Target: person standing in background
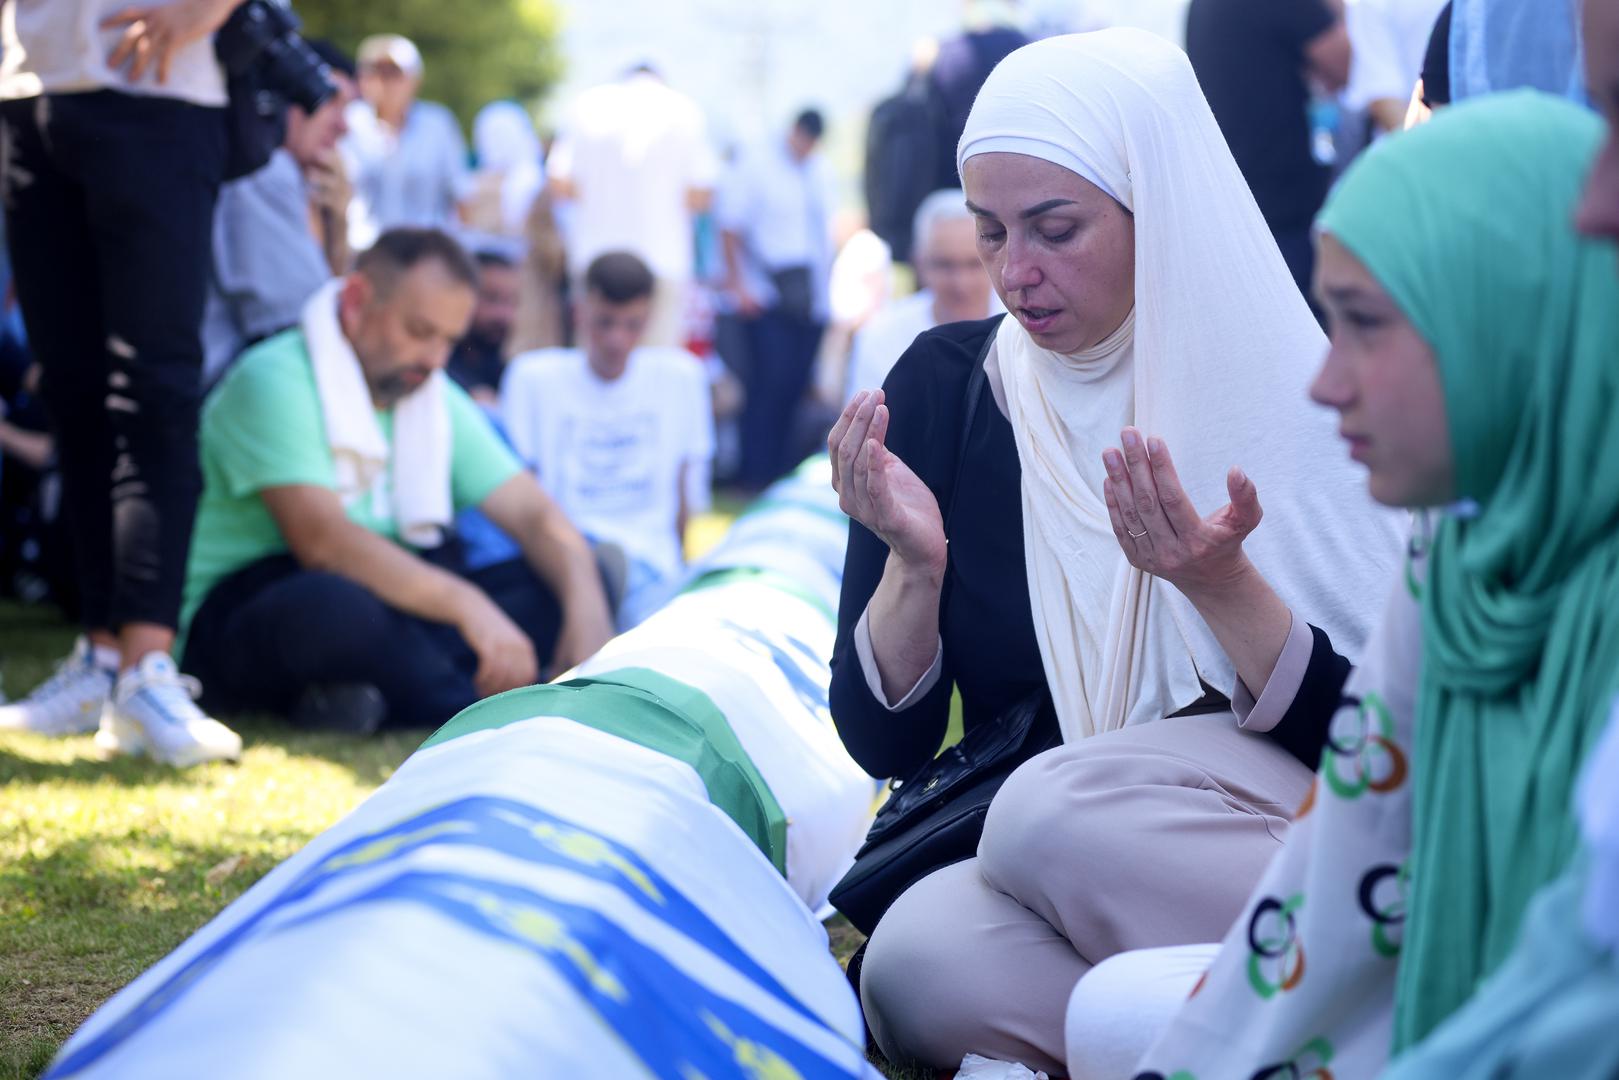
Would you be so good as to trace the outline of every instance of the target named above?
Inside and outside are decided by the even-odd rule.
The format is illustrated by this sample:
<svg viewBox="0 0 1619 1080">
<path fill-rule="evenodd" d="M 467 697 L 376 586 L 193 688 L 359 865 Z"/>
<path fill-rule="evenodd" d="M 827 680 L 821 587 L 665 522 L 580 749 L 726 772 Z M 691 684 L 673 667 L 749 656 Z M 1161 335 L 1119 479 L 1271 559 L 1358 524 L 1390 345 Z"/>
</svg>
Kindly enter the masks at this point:
<svg viewBox="0 0 1619 1080">
<path fill-rule="evenodd" d="M 1350 77 L 1351 47 L 1340 0 L 1191 0 L 1187 15 L 1186 50 L 1216 120 L 1302 294 L 1309 295 L 1314 258 L 1310 228 L 1331 184 L 1331 169 L 1313 156 L 1309 109 L 1312 81 L 1328 92 L 1341 91 Z"/>
<path fill-rule="evenodd" d="M 524 255 L 521 267 L 517 305 L 512 329 L 507 342 L 507 355 L 539 348 L 557 347 L 564 343 L 566 324 L 563 299 L 567 283 L 567 255 L 550 191 L 543 187 L 530 206 L 524 226 Z"/>
<path fill-rule="evenodd" d="M 462 224 L 476 233 L 511 238 L 523 237 L 531 206 L 544 186 L 543 153 L 539 137 L 527 112 L 518 102 L 501 100 L 484 105 L 474 120 L 474 144 L 477 168 L 471 179 L 470 190 L 461 207 Z"/>
<path fill-rule="evenodd" d="M 727 179 L 716 211 L 722 237 L 728 291 L 746 327 L 748 357 L 744 377 L 747 395 L 742 418 L 739 481 L 745 489 L 762 489 L 791 468 L 789 441 L 795 415 L 809 385 L 820 340 L 828 315 L 828 289 L 832 256 L 830 213 L 835 200 L 830 174 L 817 149 L 825 131 L 820 112 L 808 108 L 798 115 L 786 137 L 772 140 L 742 158 Z"/>
<path fill-rule="evenodd" d="M 546 166 L 552 198 L 572 203 L 567 248 L 569 274 L 577 286 L 591 262 L 608 251 L 627 251 L 647 262 L 656 278 L 653 307 L 645 338 L 648 345 L 675 346 L 683 342 L 686 299 L 694 267 L 693 215 L 708 209 L 718 172 L 701 111 L 692 100 L 667 85 L 649 64 L 640 64 L 617 81 L 588 89 L 578 96 L 553 145 Z"/>
<path fill-rule="evenodd" d="M 442 104 L 417 100 L 423 69 L 420 52 L 411 41 L 397 34 L 379 34 L 362 40 L 358 52 L 360 100 L 351 103 L 346 116 L 349 132 L 342 145 L 354 186 L 355 199 L 349 221 L 349 244 L 354 251 L 366 250 L 382 231 L 398 226 L 445 227 L 455 222 L 457 205 L 468 186 L 465 142 L 453 114 Z"/>
<path fill-rule="evenodd" d="M 1367 112 L 1374 137 L 1403 129 L 1416 85 L 1420 78 L 1427 44 L 1445 0 L 1349 0 L 1344 15 L 1353 53 L 1349 80 L 1343 92 L 1346 107 Z"/>
<path fill-rule="evenodd" d="M 974 100 L 992 70 L 1005 57 L 1031 40 L 1018 27 L 1018 6 L 1015 0 L 966 0 L 963 33 L 941 42 L 927 77 L 929 89 L 935 101 L 937 159 L 934 164 L 934 188 L 962 187 L 956 164 L 956 149 Z"/>
<path fill-rule="evenodd" d="M 226 82 L 212 40 L 239 0 L 182 0 L 133 8 L 118 0 L 12 0 L 0 7 L 0 183 L 18 299 L 43 376 L 42 395 L 53 421 L 80 586 L 84 635 L 55 675 L 23 702 L 0 710 L 0 726 L 66 735 L 98 729 L 97 746 L 105 753 L 145 753 L 173 766 L 240 757 L 241 737 L 201 712 L 171 658 L 200 483 L 197 444 L 202 348 L 200 338 L 215 200 L 227 167 Z"/>
</svg>

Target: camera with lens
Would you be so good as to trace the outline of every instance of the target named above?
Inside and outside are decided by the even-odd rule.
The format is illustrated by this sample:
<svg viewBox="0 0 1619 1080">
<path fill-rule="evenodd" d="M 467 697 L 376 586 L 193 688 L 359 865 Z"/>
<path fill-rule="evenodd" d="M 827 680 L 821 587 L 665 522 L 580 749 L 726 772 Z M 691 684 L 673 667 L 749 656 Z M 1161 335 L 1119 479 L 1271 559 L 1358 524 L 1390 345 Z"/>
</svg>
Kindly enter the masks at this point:
<svg viewBox="0 0 1619 1080">
<path fill-rule="evenodd" d="M 245 0 L 231 14 L 214 36 L 215 53 L 226 75 L 229 98 L 229 140 L 226 179 L 233 179 L 257 170 L 267 162 L 284 137 L 286 108 L 290 102 L 311 113 L 339 91 L 327 66 L 297 32 L 301 22 L 287 7 L 267 0 Z"/>
</svg>

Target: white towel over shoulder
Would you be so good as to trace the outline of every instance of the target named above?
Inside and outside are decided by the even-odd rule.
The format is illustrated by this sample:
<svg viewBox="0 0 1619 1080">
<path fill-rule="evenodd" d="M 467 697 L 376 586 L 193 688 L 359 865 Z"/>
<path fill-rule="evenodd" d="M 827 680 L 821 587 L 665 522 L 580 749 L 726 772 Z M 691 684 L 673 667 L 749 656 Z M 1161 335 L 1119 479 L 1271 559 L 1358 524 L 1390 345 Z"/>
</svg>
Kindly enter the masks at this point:
<svg viewBox="0 0 1619 1080">
<path fill-rule="evenodd" d="M 414 547 L 431 547 L 440 543 L 453 515 L 450 474 L 451 432 L 443 372 L 436 372 L 394 407 L 392 447 L 383 432 L 358 359 L 340 326 L 337 301 L 343 282 L 337 278 L 316 291 L 303 308 L 301 321 L 320 399 L 325 428 L 334 459 L 340 492 L 370 491 L 380 474 L 389 473 L 393 517 L 400 535 Z"/>
</svg>

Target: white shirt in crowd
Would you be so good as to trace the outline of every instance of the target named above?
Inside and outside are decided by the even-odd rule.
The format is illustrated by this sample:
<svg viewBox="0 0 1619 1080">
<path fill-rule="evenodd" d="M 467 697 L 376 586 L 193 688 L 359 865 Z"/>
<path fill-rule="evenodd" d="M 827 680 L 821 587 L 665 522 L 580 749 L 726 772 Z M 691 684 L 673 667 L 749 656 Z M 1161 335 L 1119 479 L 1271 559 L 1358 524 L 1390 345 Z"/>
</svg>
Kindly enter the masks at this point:
<svg viewBox="0 0 1619 1080">
<path fill-rule="evenodd" d="M 167 81 L 159 86 L 154 63 L 137 82 L 130 81 L 125 70 L 113 71 L 106 62 L 124 34 L 124 26 L 102 29 L 101 21 L 130 6 L 129 0 L 5 0 L 0 3 L 0 100 L 25 99 L 48 93 L 67 93 L 113 88 L 129 93 L 177 99 L 204 106 L 224 106 L 227 98 L 223 73 L 216 59 L 211 35 L 179 49 L 172 57 Z"/>
<path fill-rule="evenodd" d="M 689 191 L 713 188 L 719 167 L 708 141 L 704 117 L 696 103 L 652 75 L 640 72 L 623 80 L 587 89 L 579 95 L 563 124 L 545 166 L 549 177 L 572 184 L 578 194 L 569 208 L 569 272 L 579 277 L 595 257 L 608 251 L 629 251 L 641 257 L 659 279 L 682 282 L 692 278 L 694 255 L 692 216 L 687 200 Z"/>
<path fill-rule="evenodd" d="M 368 249 L 381 232 L 397 226 L 444 227 L 454 224 L 457 201 L 469 188 L 466 144 L 454 115 L 443 104 L 418 100 L 411 105 L 403 127 L 397 133 L 382 123 L 369 103 L 358 99 L 348 106 L 345 117 L 349 131 L 340 145 L 353 184 L 354 196 L 349 213 L 349 243 L 354 252 Z"/>
<path fill-rule="evenodd" d="M 767 306 L 776 296 L 768 273 L 794 267 L 809 266 L 816 291 L 816 308 L 823 320 L 828 313 L 828 291 L 832 260 L 831 216 L 837 204 L 835 184 L 822 156 L 813 152 L 801 162 L 792 157 L 784 137 L 772 140 L 744 155 L 725 177 L 715 209 L 719 227 L 742 236 L 749 288 Z"/>
<path fill-rule="evenodd" d="M 1344 103 L 1351 108 L 1363 109 L 1379 99 L 1408 100 L 1420 75 L 1428 41 L 1445 0 L 1350 0 L 1345 9 L 1346 27 L 1351 39 L 1353 54 L 1350 78 L 1344 92 Z"/>
<path fill-rule="evenodd" d="M 844 396 L 845 405 L 858 391 L 880 388 L 897 361 L 921 333 L 938 325 L 934 311 L 935 298 L 931 291 L 925 289 L 883 307 L 855 334 L 851 347 L 848 379 Z M 980 317 L 986 318 L 1005 310 L 991 291 L 989 305 Z"/>
<path fill-rule="evenodd" d="M 708 471 L 714 451 L 712 407 L 705 371 L 696 358 L 682 349 L 645 347 L 633 351 L 624 374 L 610 383 L 595 375 L 581 349 L 546 349 L 520 355 L 509 364 L 502 383 L 501 409 L 512 445 L 577 527 L 587 535 L 618 544 L 630 559 L 648 563 L 665 579 L 679 573 L 683 563 L 678 524 L 683 466 L 687 477 L 686 502 L 692 512 L 705 508 Z"/>
</svg>

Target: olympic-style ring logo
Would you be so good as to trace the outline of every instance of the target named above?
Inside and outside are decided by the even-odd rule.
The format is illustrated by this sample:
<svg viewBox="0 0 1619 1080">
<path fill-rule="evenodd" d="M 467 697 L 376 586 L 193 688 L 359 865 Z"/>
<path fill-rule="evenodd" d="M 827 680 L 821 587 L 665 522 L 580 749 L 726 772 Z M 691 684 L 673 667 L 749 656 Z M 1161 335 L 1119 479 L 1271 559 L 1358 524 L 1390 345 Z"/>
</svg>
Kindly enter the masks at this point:
<svg viewBox="0 0 1619 1080">
<path fill-rule="evenodd" d="M 1329 1066 L 1335 1052 L 1330 1042 L 1325 1037 L 1318 1037 L 1305 1044 L 1288 1062 L 1263 1067 L 1254 1073 L 1249 1080 L 1335 1080 Z"/>
<path fill-rule="evenodd" d="M 1250 954 L 1248 965 L 1249 982 L 1260 998 L 1268 1000 L 1277 994 L 1291 991 L 1299 985 L 1305 973 L 1305 956 L 1303 946 L 1298 937 L 1295 913 L 1303 904 L 1303 894 L 1296 894 L 1285 901 L 1266 896 L 1255 908 L 1248 927 Z"/>
<path fill-rule="evenodd" d="M 1426 558 L 1433 545 L 1434 529 L 1432 517 L 1427 510 L 1416 512 L 1413 516 L 1411 533 L 1408 539 L 1404 572 L 1406 589 L 1414 600 L 1420 600 L 1422 596 L 1422 584 L 1417 577 L 1416 568 L 1417 564 Z"/>
<path fill-rule="evenodd" d="M 1409 875 L 1409 867 L 1384 864 L 1373 868 L 1364 875 L 1359 884 L 1358 900 L 1361 911 L 1373 922 L 1372 945 L 1378 955 L 1388 958 L 1396 957 L 1401 950 L 1406 894 Z"/>
<path fill-rule="evenodd" d="M 1318 791 L 1320 784 L 1319 774 L 1313 777 L 1309 788 L 1303 801 L 1295 813 L 1294 818 L 1295 824 L 1314 810 L 1318 799 Z"/>
<path fill-rule="evenodd" d="M 1394 740 L 1394 723 L 1386 703 L 1376 693 L 1368 693 L 1362 698 L 1345 696 L 1330 726 L 1321 769 L 1331 790 L 1343 799 L 1355 800 L 1369 790 L 1380 795 L 1395 791 L 1403 785 L 1409 773 L 1407 758 Z"/>
</svg>

